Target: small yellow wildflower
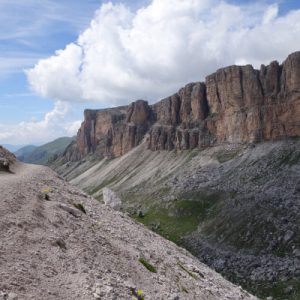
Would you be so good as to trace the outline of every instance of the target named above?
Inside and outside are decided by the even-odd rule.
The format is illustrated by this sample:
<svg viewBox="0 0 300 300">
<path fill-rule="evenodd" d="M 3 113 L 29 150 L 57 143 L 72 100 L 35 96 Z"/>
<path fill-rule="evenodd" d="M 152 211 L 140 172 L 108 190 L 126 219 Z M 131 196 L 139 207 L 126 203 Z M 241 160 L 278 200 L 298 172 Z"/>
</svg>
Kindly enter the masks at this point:
<svg viewBox="0 0 300 300">
<path fill-rule="evenodd" d="M 47 194 L 51 192 L 51 191 L 49 187 L 45 188 L 42 190 L 42 193 Z"/>
<path fill-rule="evenodd" d="M 137 293 L 138 296 L 142 296 L 143 294 L 142 290 L 138 290 Z"/>
</svg>

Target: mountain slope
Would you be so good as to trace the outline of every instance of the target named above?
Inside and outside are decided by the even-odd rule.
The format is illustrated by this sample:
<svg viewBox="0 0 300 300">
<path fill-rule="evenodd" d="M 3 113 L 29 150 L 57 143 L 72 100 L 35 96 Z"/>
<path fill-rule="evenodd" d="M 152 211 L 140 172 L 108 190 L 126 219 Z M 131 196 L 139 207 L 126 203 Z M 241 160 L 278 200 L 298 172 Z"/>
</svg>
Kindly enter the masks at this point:
<svg viewBox="0 0 300 300">
<path fill-rule="evenodd" d="M 223 274 L 228 278 L 263 297 L 272 295 L 276 299 L 298 299 L 300 292 L 300 265 L 299 254 L 300 238 L 300 225 L 298 216 L 300 212 L 300 183 L 299 179 L 300 169 L 300 138 L 256 144 L 227 144 L 201 150 L 195 149 L 191 151 L 149 151 L 145 142 L 120 158 L 96 160 L 89 156 L 80 162 L 70 162 L 56 169 L 73 184 L 103 201 L 103 188 L 107 187 L 114 191 L 121 198 L 123 210 L 158 233 L 189 249 L 203 261 Z"/>
<path fill-rule="evenodd" d="M 30 155 L 38 146 L 30 145 L 28 145 L 21 148 L 14 152 L 14 153 L 18 159 L 19 160 L 24 162 L 27 161 L 27 160 Z"/>
<path fill-rule="evenodd" d="M 195 299 L 199 300 L 216 299 L 256 299 L 239 288 L 230 283 L 201 263 L 186 251 L 165 240 L 123 214 L 109 209 L 61 179 L 48 168 L 39 166 L 18 164 L 14 168 L 14 174 L 0 174 L 0 191 L 1 195 L 0 218 L 1 233 L 0 238 L 0 296 L 11 299 L 62 299 L 66 300 L 81 299 L 87 300 L 92 299 Z"/>
<path fill-rule="evenodd" d="M 17 158 L 21 161 L 23 162 L 36 164 L 47 165 L 48 162 L 55 159 L 64 152 L 67 147 L 74 139 L 75 138 L 67 137 L 62 137 L 38 147 L 31 146 L 27 146 L 18 150 L 16 153 Z"/>
<path fill-rule="evenodd" d="M 257 70 L 250 65 L 225 67 L 206 77 L 205 82 L 190 83 L 174 94 L 152 105 L 141 99 L 126 106 L 97 110 L 85 110 L 83 122 L 77 134 L 77 139 L 52 166 L 67 179 L 100 200 L 108 202 L 107 195 L 115 193 L 116 199 L 121 198 L 123 210 L 153 230 L 189 249 L 200 259 L 224 274 L 228 278 L 263 297 L 271 295 L 277 299 L 300 299 L 300 293 L 300 225 L 298 216 L 300 212 L 299 178 L 300 170 L 299 140 L 300 132 L 300 51 L 291 54 L 281 65 L 275 61 Z"/>
</svg>

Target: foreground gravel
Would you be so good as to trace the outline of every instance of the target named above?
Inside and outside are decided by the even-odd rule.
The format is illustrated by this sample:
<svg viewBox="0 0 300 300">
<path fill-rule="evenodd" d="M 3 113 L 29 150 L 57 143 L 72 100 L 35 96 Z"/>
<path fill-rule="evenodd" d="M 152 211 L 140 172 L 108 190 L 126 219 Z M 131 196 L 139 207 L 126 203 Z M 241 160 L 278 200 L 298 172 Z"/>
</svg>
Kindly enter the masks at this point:
<svg viewBox="0 0 300 300">
<path fill-rule="evenodd" d="M 185 250 L 153 233 L 123 214 L 100 204 L 95 200 L 57 176 L 53 171 L 46 167 L 18 164 L 11 173 L 0 172 L 0 299 L 56 299 L 85 299 L 173 299 L 212 299 L 257 299 L 240 288 L 232 284 L 200 262 Z M 138 260 L 142 258 L 153 266 L 157 272 L 151 272 Z M 82 203 L 83 207 L 77 205 Z"/>
</svg>

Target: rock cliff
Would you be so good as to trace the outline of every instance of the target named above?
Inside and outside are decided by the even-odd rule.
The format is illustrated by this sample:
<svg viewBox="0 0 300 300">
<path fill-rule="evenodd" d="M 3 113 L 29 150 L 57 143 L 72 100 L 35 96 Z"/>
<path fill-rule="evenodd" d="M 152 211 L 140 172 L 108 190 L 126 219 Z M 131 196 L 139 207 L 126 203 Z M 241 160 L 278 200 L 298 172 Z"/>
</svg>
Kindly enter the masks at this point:
<svg viewBox="0 0 300 300">
<path fill-rule="evenodd" d="M 266 66 L 262 65 L 259 71 L 255 69 L 250 65 L 242 66 L 231 66 L 221 69 L 206 77 L 205 82 L 190 83 L 173 95 L 162 100 L 154 105 L 150 105 L 145 101 L 139 100 L 127 106 L 98 110 L 86 110 L 84 114 L 84 120 L 78 132 L 76 143 L 66 151 L 65 156 L 70 160 L 77 160 L 90 153 L 96 153 L 101 156 L 114 157 L 123 155 L 139 144 L 143 139 L 147 137 L 148 149 L 155 150 L 190 149 L 207 147 L 227 142 L 232 143 L 256 142 L 300 135 L 300 51 L 290 55 L 281 65 L 275 61 Z"/>
</svg>

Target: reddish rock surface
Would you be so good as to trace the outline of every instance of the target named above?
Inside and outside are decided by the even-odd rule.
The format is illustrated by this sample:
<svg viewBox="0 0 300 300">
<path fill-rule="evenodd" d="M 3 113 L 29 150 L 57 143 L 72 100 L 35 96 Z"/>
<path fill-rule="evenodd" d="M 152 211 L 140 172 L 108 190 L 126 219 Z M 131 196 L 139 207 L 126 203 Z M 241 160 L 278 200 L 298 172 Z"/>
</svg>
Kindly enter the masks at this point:
<svg viewBox="0 0 300 300">
<path fill-rule="evenodd" d="M 276 60 L 267 66 L 262 65 L 260 70 L 255 70 L 251 65 L 241 66 L 232 66 L 221 69 L 207 77 L 204 83 L 190 83 L 173 95 L 162 100 L 154 105 L 150 105 L 145 101 L 139 100 L 127 106 L 100 110 L 86 110 L 84 114 L 84 120 L 78 133 L 77 144 L 70 148 L 71 154 L 66 153 L 70 158 L 78 159 L 90 153 L 96 153 L 101 156 L 114 157 L 122 155 L 136 146 L 147 136 L 149 149 L 156 150 L 189 149 L 206 147 L 226 142 L 235 143 L 254 142 L 300 135 L 300 52 L 295 52 L 288 57 L 281 66 Z"/>
</svg>

